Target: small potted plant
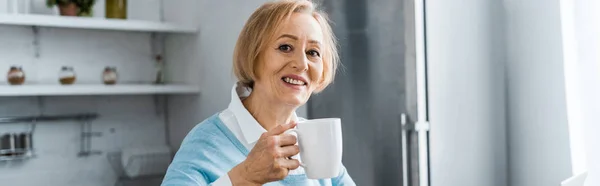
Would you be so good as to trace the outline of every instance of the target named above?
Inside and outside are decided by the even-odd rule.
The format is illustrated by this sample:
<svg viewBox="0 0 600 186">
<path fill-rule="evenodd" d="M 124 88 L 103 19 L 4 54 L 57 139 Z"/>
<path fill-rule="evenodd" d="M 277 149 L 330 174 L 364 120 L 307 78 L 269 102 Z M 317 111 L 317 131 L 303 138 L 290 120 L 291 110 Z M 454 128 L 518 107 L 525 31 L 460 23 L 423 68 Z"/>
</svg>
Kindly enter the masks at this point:
<svg viewBox="0 0 600 186">
<path fill-rule="evenodd" d="M 93 7 L 95 3 L 95 0 L 73 0 L 75 3 L 79 8 L 78 16 L 86 16 L 91 17 L 93 14 Z"/>
<path fill-rule="evenodd" d="M 46 0 L 46 3 L 48 7 L 58 6 L 59 8 L 60 15 L 67 16 L 91 16 L 92 14 L 92 9 L 95 2 L 95 0 Z"/>
<path fill-rule="evenodd" d="M 67 16 L 77 16 L 79 9 L 73 0 L 47 0 L 46 3 L 48 7 L 58 6 L 59 8 L 60 15 Z"/>
</svg>

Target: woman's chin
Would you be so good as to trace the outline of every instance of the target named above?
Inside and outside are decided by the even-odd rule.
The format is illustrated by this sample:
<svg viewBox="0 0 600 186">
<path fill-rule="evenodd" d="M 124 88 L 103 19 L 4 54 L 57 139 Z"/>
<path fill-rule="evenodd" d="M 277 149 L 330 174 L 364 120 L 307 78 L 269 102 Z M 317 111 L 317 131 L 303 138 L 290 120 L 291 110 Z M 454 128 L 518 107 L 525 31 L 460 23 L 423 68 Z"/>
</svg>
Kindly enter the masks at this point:
<svg viewBox="0 0 600 186">
<path fill-rule="evenodd" d="M 287 96 L 282 100 L 288 105 L 290 105 L 298 107 L 303 105 L 307 102 L 306 101 L 303 96 L 297 95 L 289 95 L 291 96 Z"/>
</svg>

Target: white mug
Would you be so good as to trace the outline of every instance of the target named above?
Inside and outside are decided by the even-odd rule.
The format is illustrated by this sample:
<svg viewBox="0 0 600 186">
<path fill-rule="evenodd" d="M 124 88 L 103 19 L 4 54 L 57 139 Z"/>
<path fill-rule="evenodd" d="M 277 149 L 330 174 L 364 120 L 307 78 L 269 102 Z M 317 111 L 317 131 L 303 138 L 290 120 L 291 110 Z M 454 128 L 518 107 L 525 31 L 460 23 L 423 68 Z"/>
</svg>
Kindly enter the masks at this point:
<svg viewBox="0 0 600 186">
<path fill-rule="evenodd" d="M 297 134 L 299 149 L 300 147 L 300 159 L 301 165 L 305 170 L 306 174 L 309 179 L 323 179 L 337 177 L 340 172 L 342 156 L 342 143 L 341 118 L 324 118 L 322 119 L 315 119 L 298 122 L 297 127 L 291 130 Z"/>
</svg>

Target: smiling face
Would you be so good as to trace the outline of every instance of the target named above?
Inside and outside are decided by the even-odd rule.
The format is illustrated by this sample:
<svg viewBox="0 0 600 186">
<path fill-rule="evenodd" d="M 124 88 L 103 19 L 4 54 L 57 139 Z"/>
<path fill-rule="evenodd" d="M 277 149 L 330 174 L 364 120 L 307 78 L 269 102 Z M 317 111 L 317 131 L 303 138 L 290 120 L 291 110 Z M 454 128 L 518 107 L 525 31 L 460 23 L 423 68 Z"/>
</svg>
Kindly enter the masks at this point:
<svg viewBox="0 0 600 186">
<path fill-rule="evenodd" d="M 256 69 L 257 77 L 254 86 L 255 93 L 259 93 L 276 100 L 271 101 L 281 102 L 293 106 L 299 106 L 305 103 L 313 92 L 319 87 L 323 77 L 323 70 L 324 66 L 322 57 L 323 41 L 323 34 L 320 26 L 316 19 L 309 14 L 303 13 L 293 13 L 287 21 L 283 22 L 279 30 L 275 31 L 275 39 L 267 44 L 266 49 L 260 53 L 258 65 Z"/>
</svg>

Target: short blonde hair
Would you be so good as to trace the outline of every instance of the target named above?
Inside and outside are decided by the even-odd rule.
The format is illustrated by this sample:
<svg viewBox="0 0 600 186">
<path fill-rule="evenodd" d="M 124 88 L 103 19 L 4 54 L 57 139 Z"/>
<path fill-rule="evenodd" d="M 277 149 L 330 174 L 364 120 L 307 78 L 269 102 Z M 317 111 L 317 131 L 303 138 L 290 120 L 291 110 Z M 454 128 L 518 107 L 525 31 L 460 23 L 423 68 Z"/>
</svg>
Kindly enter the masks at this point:
<svg viewBox="0 0 600 186">
<path fill-rule="evenodd" d="M 332 82 L 333 82 L 339 61 L 335 36 L 324 12 L 316 10 L 316 6 L 310 1 L 304 0 L 280 0 L 266 3 L 257 9 L 250 17 L 245 24 L 239 36 L 234 50 L 233 61 L 233 71 L 238 80 L 245 85 L 250 87 L 254 87 L 254 81 L 257 79 L 256 72 L 257 63 L 262 52 L 266 49 L 267 45 L 277 37 L 275 35 L 282 23 L 288 20 L 293 13 L 306 13 L 312 15 L 319 24 L 323 33 L 323 46 L 322 57 L 324 66 L 322 79 L 316 92 L 320 92 Z"/>
</svg>

